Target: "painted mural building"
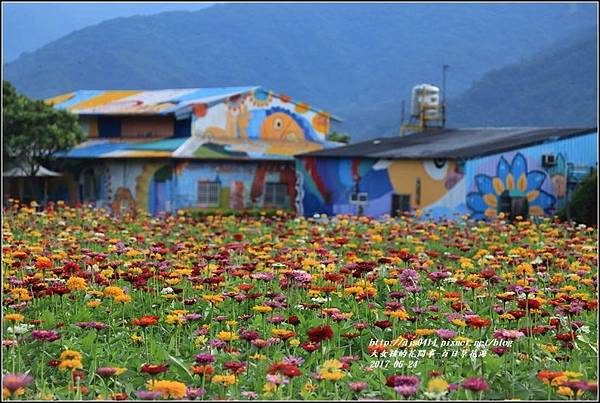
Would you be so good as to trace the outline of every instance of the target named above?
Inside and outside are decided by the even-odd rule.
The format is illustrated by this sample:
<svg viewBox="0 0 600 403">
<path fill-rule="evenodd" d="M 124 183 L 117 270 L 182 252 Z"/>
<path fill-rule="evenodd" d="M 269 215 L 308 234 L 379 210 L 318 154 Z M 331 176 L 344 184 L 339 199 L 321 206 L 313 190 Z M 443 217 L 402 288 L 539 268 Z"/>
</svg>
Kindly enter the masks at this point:
<svg viewBox="0 0 600 403">
<path fill-rule="evenodd" d="M 326 140 L 331 121 L 340 119 L 309 105 L 259 87 L 229 87 L 142 91 L 77 91 L 45 100 L 56 108 L 67 109 L 77 114 L 87 137 L 83 143 L 66 153 L 57 156 L 63 180 L 51 189 L 51 199 L 74 203 L 89 202 L 118 211 L 137 207 L 155 214 L 185 208 L 207 208 L 240 209 L 258 207 L 293 209 L 296 198 L 296 181 L 293 155 L 334 147 L 340 145 Z"/>
<path fill-rule="evenodd" d="M 556 214 L 566 203 L 575 186 L 597 166 L 598 129 L 473 128 L 469 129 L 439 129 L 392 138 L 382 138 L 333 149 L 322 150 L 298 155 L 296 161 L 296 172 L 298 184 L 297 212 L 306 216 L 322 213 L 329 214 L 362 214 L 372 216 L 397 215 L 403 212 L 419 210 L 431 218 L 455 218 L 466 215 L 476 219 L 492 218 L 500 212 L 514 215 L 535 216 Z"/>
</svg>

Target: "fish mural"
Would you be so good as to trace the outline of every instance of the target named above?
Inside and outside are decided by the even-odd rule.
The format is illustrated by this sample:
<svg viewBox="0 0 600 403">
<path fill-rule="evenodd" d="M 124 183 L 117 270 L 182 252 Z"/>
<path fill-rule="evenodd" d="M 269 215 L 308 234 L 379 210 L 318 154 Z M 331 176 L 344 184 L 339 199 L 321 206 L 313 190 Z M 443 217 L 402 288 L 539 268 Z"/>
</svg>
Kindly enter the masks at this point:
<svg viewBox="0 0 600 403">
<path fill-rule="evenodd" d="M 274 96 L 271 92 L 259 89 L 247 94 L 238 95 L 202 111 L 201 116 L 195 115 L 192 133 L 196 139 L 197 147 L 190 152 L 197 155 L 200 148 L 210 145 L 222 145 L 225 153 L 244 153 L 251 158 L 270 157 L 291 157 L 295 155 L 338 145 L 326 140 L 329 127 L 329 114 L 315 110 L 306 104 L 294 104 L 287 96 Z"/>
</svg>

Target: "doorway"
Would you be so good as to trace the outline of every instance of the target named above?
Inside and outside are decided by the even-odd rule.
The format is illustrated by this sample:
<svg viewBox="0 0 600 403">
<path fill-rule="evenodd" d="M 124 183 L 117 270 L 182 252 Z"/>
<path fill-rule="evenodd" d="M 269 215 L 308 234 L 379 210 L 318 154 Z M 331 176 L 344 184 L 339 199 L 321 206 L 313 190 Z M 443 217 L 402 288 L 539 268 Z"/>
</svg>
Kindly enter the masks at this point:
<svg viewBox="0 0 600 403">
<path fill-rule="evenodd" d="M 392 194 L 391 207 L 391 213 L 390 213 L 392 217 L 399 217 L 402 213 L 411 211 L 410 200 L 410 194 Z"/>
</svg>

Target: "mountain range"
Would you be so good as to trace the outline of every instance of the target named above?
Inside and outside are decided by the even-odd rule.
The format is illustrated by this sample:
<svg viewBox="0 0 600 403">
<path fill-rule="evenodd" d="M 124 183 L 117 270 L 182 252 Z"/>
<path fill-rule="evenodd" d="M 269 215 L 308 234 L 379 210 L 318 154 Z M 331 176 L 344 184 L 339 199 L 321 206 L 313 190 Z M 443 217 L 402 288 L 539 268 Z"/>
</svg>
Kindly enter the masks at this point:
<svg viewBox="0 0 600 403">
<path fill-rule="evenodd" d="M 447 94 L 453 101 L 453 124 L 471 124 L 467 117 L 478 122 L 491 121 L 484 113 L 496 114 L 487 105 L 486 91 L 494 91 L 495 96 L 512 96 L 516 91 L 501 84 L 506 75 L 520 74 L 520 70 L 500 74 L 505 66 L 542 65 L 553 60 L 553 52 L 547 53 L 544 60 L 531 60 L 532 55 L 544 52 L 560 40 L 596 26 L 596 6 L 592 4 L 433 4 L 419 3 L 283 4 L 220 4 L 194 12 L 180 11 L 113 19 L 74 32 L 4 65 L 4 79 L 10 80 L 18 90 L 34 98 L 47 97 L 78 89 L 143 89 L 259 85 L 313 104 L 346 119 L 336 130 L 350 133 L 354 140 L 393 133 L 399 126 L 389 123 L 400 116 L 399 100 L 408 98 L 411 86 L 423 82 L 441 84 L 442 64 L 449 64 Z M 476 114 L 468 102 L 476 103 L 481 107 Z M 589 52 L 589 45 L 581 45 L 582 52 Z M 461 115 L 458 105 L 470 111 Z M 570 91 L 569 83 L 561 86 Z"/>
<path fill-rule="evenodd" d="M 476 81 L 462 94 L 447 100 L 447 127 L 515 126 L 564 127 L 597 127 L 597 76 L 598 72 L 597 33 L 586 30 L 575 35 L 571 35 L 519 62 L 491 70 Z M 351 116 L 343 125 L 354 128 L 353 142 L 376 137 L 386 137 L 398 135 L 401 124 L 402 106 L 400 99 L 370 105 L 359 114 L 356 109 L 351 108 L 340 112 L 344 116 Z M 405 94 L 405 115 L 408 120 L 410 94 Z"/>
</svg>

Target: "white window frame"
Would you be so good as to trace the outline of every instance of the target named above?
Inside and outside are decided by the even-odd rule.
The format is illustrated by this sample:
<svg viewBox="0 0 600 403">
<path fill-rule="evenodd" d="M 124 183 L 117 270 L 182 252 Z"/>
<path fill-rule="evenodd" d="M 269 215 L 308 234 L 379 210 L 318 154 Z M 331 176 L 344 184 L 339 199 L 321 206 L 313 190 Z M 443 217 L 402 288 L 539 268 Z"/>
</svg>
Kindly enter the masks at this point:
<svg viewBox="0 0 600 403">
<path fill-rule="evenodd" d="M 197 205 L 200 207 L 218 207 L 220 203 L 221 183 L 214 181 L 198 181 L 197 186 Z"/>
</svg>

